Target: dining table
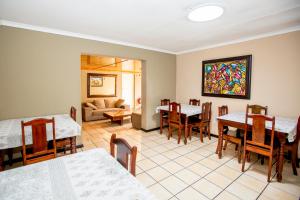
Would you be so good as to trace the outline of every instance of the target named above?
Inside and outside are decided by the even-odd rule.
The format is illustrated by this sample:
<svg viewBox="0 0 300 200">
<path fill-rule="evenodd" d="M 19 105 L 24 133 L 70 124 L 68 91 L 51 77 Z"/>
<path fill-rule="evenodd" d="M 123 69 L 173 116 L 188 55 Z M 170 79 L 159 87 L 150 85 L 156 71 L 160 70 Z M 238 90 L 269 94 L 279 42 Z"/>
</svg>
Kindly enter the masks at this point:
<svg viewBox="0 0 300 200">
<path fill-rule="evenodd" d="M 55 129 L 56 139 L 71 138 L 71 153 L 76 153 L 76 136 L 81 135 L 81 126 L 76 122 L 67 114 L 58 114 L 56 115 L 52 115 L 42 116 L 23 118 L 12 119 L 4 120 L 0 121 L 0 171 L 3 171 L 4 167 L 4 154 L 5 150 L 11 150 L 15 148 L 18 148 L 22 146 L 22 136 L 21 121 L 27 122 L 28 121 L 39 118 L 45 118 L 50 119 L 54 116 L 55 124 Z M 26 145 L 32 145 L 32 132 L 31 127 L 25 127 L 25 136 L 26 140 L 25 141 Z M 48 123 L 46 127 L 47 135 L 47 140 L 49 141 L 53 140 L 52 130 L 52 126 Z"/>
<path fill-rule="evenodd" d="M 202 110 L 201 106 L 198 106 L 186 104 L 180 104 L 181 106 L 181 114 L 184 119 L 185 128 L 184 133 L 185 131 L 184 138 L 184 144 L 187 144 L 188 130 L 188 121 L 189 117 L 201 114 Z M 164 113 L 169 111 L 169 105 L 162 105 L 164 106 L 160 106 L 156 107 L 156 113 L 160 113 L 160 133 L 162 133 L 163 127 L 163 115 Z"/>
<path fill-rule="evenodd" d="M 277 179 L 280 183 L 282 179 L 282 174 L 284 159 L 284 146 L 286 142 L 286 141 L 291 142 L 293 142 L 296 138 L 296 134 L 297 120 L 295 119 L 287 118 L 285 117 L 275 116 L 275 137 L 279 138 L 280 145 L 279 168 L 277 175 Z M 218 141 L 218 145 L 216 153 L 217 153 L 219 158 L 221 159 L 222 155 L 223 135 L 224 126 L 232 127 L 237 128 L 243 130 L 245 129 L 245 123 L 246 113 L 244 112 L 233 112 L 235 113 L 231 113 L 221 116 L 217 117 L 218 123 L 218 133 L 219 137 Z M 272 123 L 270 122 L 266 122 L 265 127 L 266 129 L 271 130 L 272 128 Z M 252 126 L 252 119 L 248 119 L 248 125 Z"/>
<path fill-rule="evenodd" d="M 96 148 L 89 150 L 64 156 L 53 159 L 0 172 L 0 199 L 4 200 L 92 200 L 153 200 L 156 198 L 148 190 L 103 148 Z"/>
</svg>

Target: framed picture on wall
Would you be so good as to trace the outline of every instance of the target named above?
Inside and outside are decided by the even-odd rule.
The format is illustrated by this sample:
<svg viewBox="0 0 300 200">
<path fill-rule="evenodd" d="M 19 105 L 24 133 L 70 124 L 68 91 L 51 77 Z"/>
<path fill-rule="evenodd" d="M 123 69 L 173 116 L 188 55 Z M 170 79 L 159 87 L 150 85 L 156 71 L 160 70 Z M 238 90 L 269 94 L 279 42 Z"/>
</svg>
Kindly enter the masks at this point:
<svg viewBox="0 0 300 200">
<path fill-rule="evenodd" d="M 87 96 L 88 98 L 101 97 L 116 97 L 116 86 L 117 82 L 116 77 L 117 79 L 117 75 L 111 74 L 104 74 L 92 73 L 88 73 L 87 76 Z"/>
<path fill-rule="evenodd" d="M 223 97 L 227 98 L 231 98 L 250 99 L 251 83 L 251 75 L 252 59 L 252 55 L 245 55 L 236 57 L 224 58 L 220 59 L 208 60 L 202 62 L 202 96 Z"/>
</svg>

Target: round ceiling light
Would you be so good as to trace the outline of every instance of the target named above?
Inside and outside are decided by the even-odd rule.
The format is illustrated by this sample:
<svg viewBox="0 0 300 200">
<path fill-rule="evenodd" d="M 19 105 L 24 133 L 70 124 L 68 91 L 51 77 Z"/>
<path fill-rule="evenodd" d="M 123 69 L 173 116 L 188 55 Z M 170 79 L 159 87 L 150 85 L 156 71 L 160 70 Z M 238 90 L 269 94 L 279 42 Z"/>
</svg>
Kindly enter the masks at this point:
<svg viewBox="0 0 300 200">
<path fill-rule="evenodd" d="M 195 9 L 194 9 L 189 13 L 188 18 L 192 21 L 197 22 L 201 22 L 213 20 L 219 17 L 223 14 L 224 10 L 222 7 L 215 5 L 204 5 L 199 7 L 198 7 Z"/>
</svg>

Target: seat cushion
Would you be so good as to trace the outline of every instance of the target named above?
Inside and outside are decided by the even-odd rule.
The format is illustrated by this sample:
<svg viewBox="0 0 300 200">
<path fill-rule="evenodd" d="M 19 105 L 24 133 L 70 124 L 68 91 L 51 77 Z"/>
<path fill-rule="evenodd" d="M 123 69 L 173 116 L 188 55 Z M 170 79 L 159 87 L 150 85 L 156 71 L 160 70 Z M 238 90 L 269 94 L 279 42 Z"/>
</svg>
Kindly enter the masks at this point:
<svg viewBox="0 0 300 200">
<path fill-rule="evenodd" d="M 104 99 L 96 99 L 98 100 L 94 100 L 94 103 L 97 108 L 100 109 L 106 108 L 105 104 Z"/>
<path fill-rule="evenodd" d="M 106 109 L 107 108 L 114 108 L 115 106 L 116 101 L 113 99 L 104 99 Z"/>
<path fill-rule="evenodd" d="M 118 99 L 115 103 L 115 107 L 118 108 L 119 108 L 124 104 L 125 100 L 123 99 Z"/>
<path fill-rule="evenodd" d="M 86 103 L 87 106 L 92 108 L 93 110 L 97 110 L 98 108 L 93 104 L 89 102 Z"/>
</svg>

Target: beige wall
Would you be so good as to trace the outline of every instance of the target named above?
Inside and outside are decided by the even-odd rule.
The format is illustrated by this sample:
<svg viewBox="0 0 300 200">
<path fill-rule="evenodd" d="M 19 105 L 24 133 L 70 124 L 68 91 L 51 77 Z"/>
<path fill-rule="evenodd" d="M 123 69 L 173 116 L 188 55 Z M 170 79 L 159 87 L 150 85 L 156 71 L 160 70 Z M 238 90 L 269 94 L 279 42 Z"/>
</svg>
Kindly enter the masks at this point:
<svg viewBox="0 0 300 200">
<path fill-rule="evenodd" d="M 189 53 L 177 56 L 176 91 L 176 99 L 180 102 L 188 102 L 188 98 L 200 98 L 202 102 L 211 101 L 213 106 L 213 125 L 212 129 L 213 133 L 217 133 L 217 129 L 215 117 L 217 116 L 217 107 L 225 104 L 229 106 L 229 112 L 240 111 L 245 111 L 247 103 L 252 104 L 269 105 L 269 114 L 291 117 L 295 118 L 299 116 L 300 112 L 300 66 L 299 62 L 300 50 L 300 31 L 290 33 L 241 43 Z M 234 56 L 246 55 L 252 53 L 252 70 L 251 99 L 247 100 L 223 98 L 203 97 L 201 95 L 202 61 L 204 60 L 229 57 Z"/>
<path fill-rule="evenodd" d="M 158 115 L 155 114 L 155 107 L 158 105 L 161 98 L 167 97 L 175 99 L 176 63 L 176 59 L 175 55 L 119 45 L 51 34 L 9 27 L 4 26 L 0 26 L 0 116 L 0 120 L 10 118 L 58 113 L 68 113 L 71 105 L 76 106 L 81 117 L 81 111 L 80 58 L 81 53 L 127 58 L 143 60 L 142 100 L 143 105 L 142 128 L 149 129 L 159 126 Z"/>
<path fill-rule="evenodd" d="M 90 73 L 107 74 L 112 74 L 117 75 L 117 79 L 116 92 L 117 98 L 121 98 L 122 94 L 122 81 L 121 72 L 115 72 L 99 71 L 85 70 L 81 70 L 81 102 L 85 102 L 94 100 L 99 98 L 88 98 L 87 95 L 87 74 Z M 110 97 L 104 97 L 107 98 L 112 98 Z M 111 97 L 114 98 L 116 97 Z"/>
</svg>

